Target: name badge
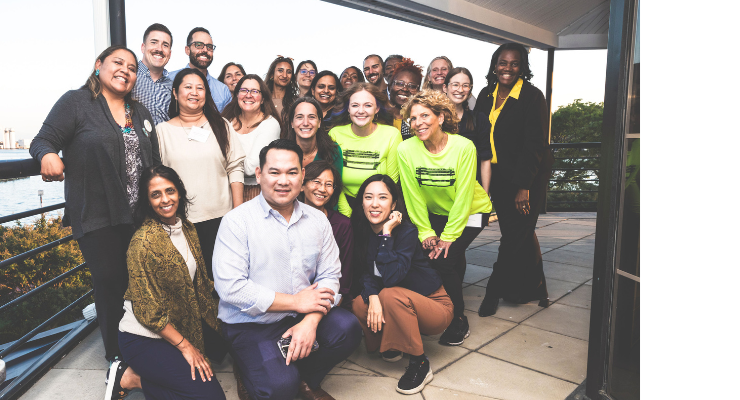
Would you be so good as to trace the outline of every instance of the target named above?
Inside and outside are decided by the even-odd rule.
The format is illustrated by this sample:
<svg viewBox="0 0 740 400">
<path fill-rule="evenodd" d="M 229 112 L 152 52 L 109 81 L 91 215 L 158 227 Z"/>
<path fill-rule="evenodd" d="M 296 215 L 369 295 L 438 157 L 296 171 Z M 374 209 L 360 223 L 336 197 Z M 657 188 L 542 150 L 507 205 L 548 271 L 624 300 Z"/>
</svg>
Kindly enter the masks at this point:
<svg viewBox="0 0 740 400">
<path fill-rule="evenodd" d="M 144 127 L 145 133 L 147 133 L 152 131 L 152 126 L 149 120 L 145 120 L 144 123 Z"/>
<path fill-rule="evenodd" d="M 210 131 L 199 127 L 192 127 L 190 132 L 188 135 L 188 139 L 190 140 L 194 140 L 199 142 L 204 143 L 207 141 L 209 134 L 210 136 Z"/>
</svg>

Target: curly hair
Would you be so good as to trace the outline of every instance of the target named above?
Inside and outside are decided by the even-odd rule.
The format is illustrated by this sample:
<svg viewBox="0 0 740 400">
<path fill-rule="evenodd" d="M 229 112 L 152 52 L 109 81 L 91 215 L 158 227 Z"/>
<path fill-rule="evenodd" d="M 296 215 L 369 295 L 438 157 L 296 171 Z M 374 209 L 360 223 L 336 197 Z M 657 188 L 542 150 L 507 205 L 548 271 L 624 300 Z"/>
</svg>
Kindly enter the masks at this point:
<svg viewBox="0 0 740 400">
<path fill-rule="evenodd" d="M 389 86 L 394 81 L 396 76 L 401 72 L 406 71 L 411 72 L 418 80 L 421 83 L 423 79 L 422 67 L 414 64 L 414 61 L 409 58 L 403 58 L 400 62 L 396 64 L 394 72 L 392 77 L 389 82 Z"/>
<path fill-rule="evenodd" d="M 520 77 L 525 81 L 529 82 L 532 78 L 533 74 L 530 68 L 527 49 L 522 44 L 510 42 L 502 45 L 493 53 L 488 72 L 486 77 L 489 88 L 493 88 L 498 81 L 497 77 L 494 71 L 500 55 L 503 51 L 510 50 L 519 51 L 521 60 L 520 67 Z"/>
<path fill-rule="evenodd" d="M 447 96 L 443 93 L 433 89 L 425 89 L 410 97 L 401 109 L 402 118 L 406 120 L 410 117 L 411 108 L 416 104 L 421 105 L 429 109 L 438 117 L 444 114 L 444 120 L 442 126 L 442 130 L 447 133 L 456 134 L 458 131 L 458 124 L 460 120 L 457 115 L 455 106 Z"/>
<path fill-rule="evenodd" d="M 376 86 L 368 82 L 357 82 L 339 94 L 337 96 L 336 104 L 332 113 L 333 125 L 336 126 L 346 125 L 351 123 L 348 109 L 351 96 L 361 91 L 366 91 L 374 97 L 379 110 L 375 122 L 386 125 L 393 125 L 393 115 L 388 112 L 389 107 L 388 100 L 384 91 L 382 91 Z"/>
<path fill-rule="evenodd" d="M 432 64 L 438 60 L 442 60 L 446 61 L 448 68 L 448 74 L 453 69 L 453 65 L 451 61 L 448 57 L 444 56 L 440 56 L 434 58 L 430 63 L 427 68 L 426 74 L 424 77 L 424 81 L 422 87 L 424 89 L 429 89 L 433 88 L 430 77 L 431 75 Z"/>
</svg>

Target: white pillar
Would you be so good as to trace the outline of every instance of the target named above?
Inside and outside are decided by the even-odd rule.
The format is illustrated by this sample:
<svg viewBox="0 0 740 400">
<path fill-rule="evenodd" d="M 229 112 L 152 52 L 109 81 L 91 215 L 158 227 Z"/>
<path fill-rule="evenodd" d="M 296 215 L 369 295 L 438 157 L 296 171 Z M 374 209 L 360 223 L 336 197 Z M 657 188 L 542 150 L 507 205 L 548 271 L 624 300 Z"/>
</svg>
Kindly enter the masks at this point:
<svg viewBox="0 0 740 400">
<path fill-rule="evenodd" d="M 109 47 L 111 42 L 110 38 L 109 17 L 109 5 L 108 0 L 92 0 L 93 6 L 94 37 L 95 51 L 95 55 L 96 57 L 104 50 Z"/>
<path fill-rule="evenodd" d="M 5 128 L 3 132 L 3 148 L 6 149 L 10 148 L 9 143 L 9 129 L 7 128 Z"/>
<path fill-rule="evenodd" d="M 15 132 L 12 128 L 10 129 L 9 130 L 9 145 L 7 148 L 13 149 L 17 149 L 15 136 Z"/>
</svg>

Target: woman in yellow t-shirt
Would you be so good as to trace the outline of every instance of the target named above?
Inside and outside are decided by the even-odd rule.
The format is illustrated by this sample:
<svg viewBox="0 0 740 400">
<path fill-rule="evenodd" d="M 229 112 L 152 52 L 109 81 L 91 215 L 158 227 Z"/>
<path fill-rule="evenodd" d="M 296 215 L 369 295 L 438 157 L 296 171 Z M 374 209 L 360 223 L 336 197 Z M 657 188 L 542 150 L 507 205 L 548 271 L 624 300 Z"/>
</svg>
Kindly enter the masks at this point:
<svg viewBox="0 0 740 400">
<path fill-rule="evenodd" d="M 403 118 L 408 120 L 411 130 L 416 135 L 398 146 L 398 160 L 402 187 L 410 220 L 417 226 L 422 247 L 428 250 L 432 267 L 440 274 L 444 286 L 454 305 L 454 317 L 450 325 L 440 338 L 439 343 L 446 345 L 461 345 L 470 332 L 468 322 L 464 314 L 462 283 L 466 268 L 465 251 L 487 223 L 491 207 L 488 196 L 476 179 L 477 150 L 470 140 L 456 134 L 459 120 L 453 103 L 442 92 L 431 89 L 426 89 L 408 99 L 402 109 Z"/>
<path fill-rule="evenodd" d="M 401 140 L 400 132 L 391 125 L 392 117 L 386 110 L 387 101 L 383 93 L 375 86 L 369 83 L 356 83 L 341 94 L 337 102 L 340 112 L 336 119 L 335 127 L 329 131 L 329 136 L 341 147 L 343 155 L 342 192 L 339 198 L 338 211 L 347 217 L 351 216 L 353 203 L 358 189 L 367 178 L 376 174 L 387 174 L 397 183 L 399 176 L 396 149 Z"/>
</svg>

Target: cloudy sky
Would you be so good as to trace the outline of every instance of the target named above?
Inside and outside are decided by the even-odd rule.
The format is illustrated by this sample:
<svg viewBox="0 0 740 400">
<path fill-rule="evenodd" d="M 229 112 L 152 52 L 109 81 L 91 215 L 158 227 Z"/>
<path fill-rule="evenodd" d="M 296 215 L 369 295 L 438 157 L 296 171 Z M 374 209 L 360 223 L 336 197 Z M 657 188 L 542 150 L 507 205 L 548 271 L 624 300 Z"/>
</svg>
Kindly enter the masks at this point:
<svg viewBox="0 0 740 400">
<path fill-rule="evenodd" d="M 320 70 L 329 69 L 338 74 L 348 65 L 360 66 L 366 54 L 377 53 L 384 57 L 395 53 L 410 57 L 425 68 L 434 56 L 447 55 L 455 66 L 465 66 L 473 72 L 475 95 L 485 86 L 485 76 L 495 45 L 315 0 L 230 1 L 222 0 L 198 1 L 126 0 L 127 45 L 139 55 L 143 32 L 151 23 L 164 23 L 174 34 L 173 52 L 168 69 L 181 69 L 188 61 L 184 51 L 187 34 L 194 26 L 203 26 L 211 31 L 216 49 L 210 73 L 217 76 L 224 64 L 231 61 L 243 64 L 247 72 L 264 76 L 270 63 L 278 54 L 300 60 L 313 59 Z M 50 108 L 65 91 L 80 87 L 93 69 L 95 57 L 91 0 L 3 0 L 3 21 L 0 31 L 6 40 L 6 58 L 2 65 L 4 79 L 0 81 L 0 128 L 13 127 L 16 131 L 16 137 L 30 139 L 37 133 Z M 553 95 L 554 109 L 578 99 L 597 102 L 603 101 L 606 50 L 556 52 Z M 547 53 L 533 48 L 529 62 L 534 73 L 533 84 L 544 90 Z"/>
</svg>

